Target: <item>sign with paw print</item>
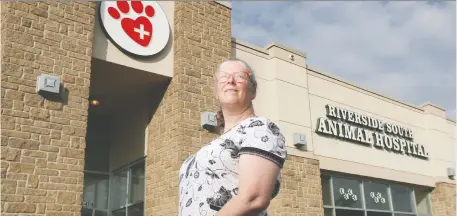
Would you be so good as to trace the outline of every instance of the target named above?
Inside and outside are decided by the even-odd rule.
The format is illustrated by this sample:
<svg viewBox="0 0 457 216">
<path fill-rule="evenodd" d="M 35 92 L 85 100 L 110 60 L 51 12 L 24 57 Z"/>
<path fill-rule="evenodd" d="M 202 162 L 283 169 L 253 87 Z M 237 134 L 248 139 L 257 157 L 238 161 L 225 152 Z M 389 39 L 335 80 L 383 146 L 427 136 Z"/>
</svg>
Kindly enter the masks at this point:
<svg viewBox="0 0 457 216">
<path fill-rule="evenodd" d="M 151 56 L 159 52 L 164 49 L 168 42 L 170 34 L 169 24 L 166 16 L 159 4 L 155 1 L 102 1 L 99 6 L 99 17 L 102 26 L 109 39 L 120 48 L 129 53 L 140 56 Z"/>
</svg>

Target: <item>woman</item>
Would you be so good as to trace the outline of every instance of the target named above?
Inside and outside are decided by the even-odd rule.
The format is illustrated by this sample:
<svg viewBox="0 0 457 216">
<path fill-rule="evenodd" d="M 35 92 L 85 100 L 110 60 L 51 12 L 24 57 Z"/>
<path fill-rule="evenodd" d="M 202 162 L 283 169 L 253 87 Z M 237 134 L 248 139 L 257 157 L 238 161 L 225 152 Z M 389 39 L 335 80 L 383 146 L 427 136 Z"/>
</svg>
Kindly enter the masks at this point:
<svg viewBox="0 0 457 216">
<path fill-rule="evenodd" d="M 266 208 L 279 191 L 281 180 L 280 172 L 286 158 L 285 139 L 276 125 L 271 121 L 263 117 L 256 116 L 253 109 L 252 102 L 256 95 L 257 83 L 253 72 L 246 62 L 236 59 L 230 59 L 223 62 L 219 67 L 215 75 L 215 86 L 216 98 L 220 101 L 221 109 L 218 113 L 218 121 L 223 129 L 223 134 L 202 148 L 195 154 L 185 160 L 179 172 L 179 216 L 224 216 L 267 215 Z"/>
</svg>

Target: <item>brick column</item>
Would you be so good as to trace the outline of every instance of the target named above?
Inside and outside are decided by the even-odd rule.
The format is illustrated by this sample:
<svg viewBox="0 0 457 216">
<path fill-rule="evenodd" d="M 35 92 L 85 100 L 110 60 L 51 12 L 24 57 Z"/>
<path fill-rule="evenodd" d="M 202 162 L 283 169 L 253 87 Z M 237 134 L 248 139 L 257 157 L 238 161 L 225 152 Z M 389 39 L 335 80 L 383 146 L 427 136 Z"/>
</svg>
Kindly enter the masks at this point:
<svg viewBox="0 0 457 216">
<path fill-rule="evenodd" d="M 95 8 L 95 3 L 75 3 L 37 2 L 1 2 L 1 67 L 2 71 L 1 100 L 1 152 L 1 215 L 17 215 L 24 212 L 30 215 L 42 215 L 75 216 L 80 215 L 80 209 L 83 187 L 84 152 L 87 120 L 93 31 Z M 68 101 L 50 101 L 36 94 L 35 89 L 37 76 L 43 73 L 61 76 L 68 93 Z"/>
<path fill-rule="evenodd" d="M 431 196 L 431 200 L 432 206 L 433 216 L 455 216 L 456 214 L 456 184 L 446 183 L 442 182 L 444 183 L 437 183 L 435 189 L 432 191 Z"/>
<path fill-rule="evenodd" d="M 271 202 L 268 209 L 269 215 L 276 216 L 282 216 L 289 215 L 297 216 L 301 215 L 318 216 L 323 216 L 323 204 L 321 180 L 320 174 L 319 161 L 317 160 L 294 156 L 289 155 L 285 163 L 283 170 L 283 181 L 280 192 L 276 198 Z"/>
<path fill-rule="evenodd" d="M 230 56 L 231 50 L 231 30 L 230 9 L 215 2 L 175 2 L 174 41 L 174 76 L 149 126 L 149 135 L 146 165 L 146 215 L 178 215 L 178 171 L 182 163 L 190 154 L 195 152 L 202 146 L 213 139 L 216 135 L 207 132 L 200 128 L 200 112 L 205 111 L 216 111 L 217 106 L 212 88 L 213 84 L 212 76 L 217 65 Z"/>
</svg>

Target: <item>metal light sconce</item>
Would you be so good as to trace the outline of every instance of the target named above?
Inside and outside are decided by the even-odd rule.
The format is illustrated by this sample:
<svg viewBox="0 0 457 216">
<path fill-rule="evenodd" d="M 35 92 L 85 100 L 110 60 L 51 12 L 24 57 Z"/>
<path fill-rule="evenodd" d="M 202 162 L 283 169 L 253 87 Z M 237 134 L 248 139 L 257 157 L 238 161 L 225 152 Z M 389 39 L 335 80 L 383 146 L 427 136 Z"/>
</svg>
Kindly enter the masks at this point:
<svg viewBox="0 0 457 216">
<path fill-rule="evenodd" d="M 61 99 L 62 97 L 63 90 L 61 84 L 61 78 L 57 76 L 45 74 L 41 74 L 37 77 L 36 92 L 44 97 L 53 98 L 57 98 Z"/>
<path fill-rule="evenodd" d="M 92 99 L 91 101 L 90 99 L 90 104 L 94 107 L 98 107 L 100 105 L 100 101 L 96 99 Z"/>
<path fill-rule="evenodd" d="M 451 179 L 453 179 L 455 176 L 455 169 L 452 167 L 448 167 L 447 170 L 447 176 Z"/>
<path fill-rule="evenodd" d="M 211 131 L 212 131 L 217 128 L 217 122 L 216 113 L 212 112 L 202 112 L 201 115 L 201 126 L 205 129 Z"/>
<path fill-rule="evenodd" d="M 293 143 L 296 148 L 301 149 L 307 151 L 307 145 L 306 136 L 304 134 L 300 133 L 294 133 L 293 136 Z"/>
</svg>

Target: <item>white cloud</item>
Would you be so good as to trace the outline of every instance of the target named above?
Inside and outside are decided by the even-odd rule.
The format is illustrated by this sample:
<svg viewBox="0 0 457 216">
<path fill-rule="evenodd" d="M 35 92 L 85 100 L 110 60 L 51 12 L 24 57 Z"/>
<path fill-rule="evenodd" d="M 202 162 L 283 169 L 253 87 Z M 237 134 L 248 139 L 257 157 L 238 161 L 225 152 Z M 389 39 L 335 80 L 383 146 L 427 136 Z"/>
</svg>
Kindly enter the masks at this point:
<svg viewBox="0 0 457 216">
<path fill-rule="evenodd" d="M 432 4 L 425 2 L 331 2 L 327 1 L 317 2 L 281 2 L 233 1 L 232 20 L 232 36 L 263 47 L 273 40 L 308 53 L 308 64 L 334 74 L 345 79 L 406 102 L 419 105 L 427 101 L 434 103 L 448 110 L 449 117 L 455 118 L 456 100 L 456 69 L 455 65 L 456 55 L 456 11 L 454 2 L 441 2 Z"/>
</svg>

